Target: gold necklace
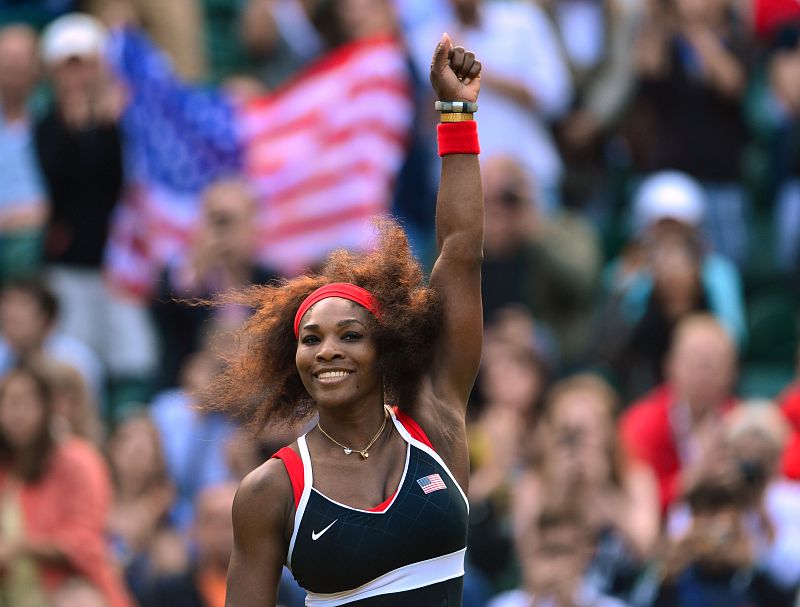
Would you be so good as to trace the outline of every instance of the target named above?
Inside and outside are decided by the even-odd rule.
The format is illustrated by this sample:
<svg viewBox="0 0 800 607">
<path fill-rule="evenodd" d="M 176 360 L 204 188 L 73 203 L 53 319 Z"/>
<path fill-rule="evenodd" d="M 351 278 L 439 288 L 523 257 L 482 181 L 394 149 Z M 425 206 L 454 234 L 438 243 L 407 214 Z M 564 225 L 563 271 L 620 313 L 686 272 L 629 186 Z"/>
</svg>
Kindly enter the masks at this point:
<svg viewBox="0 0 800 607">
<path fill-rule="evenodd" d="M 377 432 L 365 448 L 361 450 L 354 449 L 343 444 L 338 441 L 331 436 L 323 429 L 318 421 L 317 427 L 331 441 L 343 449 L 345 454 L 348 455 L 355 451 L 360 454 L 363 459 L 370 457 L 368 451 L 382 434 L 386 426 L 389 415 L 389 408 L 384 404 L 384 410 L 385 416 L 382 424 Z"/>
</svg>

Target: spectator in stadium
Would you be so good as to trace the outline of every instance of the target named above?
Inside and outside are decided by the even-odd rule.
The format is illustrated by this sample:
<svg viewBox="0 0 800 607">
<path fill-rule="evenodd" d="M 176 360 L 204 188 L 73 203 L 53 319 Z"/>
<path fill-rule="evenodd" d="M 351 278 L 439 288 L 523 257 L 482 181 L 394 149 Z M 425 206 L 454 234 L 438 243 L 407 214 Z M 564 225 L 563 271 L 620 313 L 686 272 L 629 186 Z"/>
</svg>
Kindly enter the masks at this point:
<svg viewBox="0 0 800 607">
<path fill-rule="evenodd" d="M 742 108 L 742 102 L 748 75 L 747 41 L 734 3 L 729 0 L 669 0 L 647 2 L 647 13 L 635 54 L 640 82 L 640 102 L 649 110 L 652 121 L 649 132 L 639 152 L 644 156 L 635 168 L 641 173 L 669 169 L 684 171 L 701 182 L 707 196 L 707 217 L 705 227 L 715 250 L 731 259 L 739 268 L 744 268 L 748 258 L 748 223 L 751 205 L 742 182 L 744 164 L 743 157 L 747 137 Z"/>
<path fill-rule="evenodd" d="M 207 300 L 230 289 L 239 289 L 251 284 L 263 284 L 277 278 L 275 272 L 259 263 L 255 258 L 258 225 L 258 209 L 254 196 L 243 181 L 236 179 L 226 179 L 208 186 L 203 195 L 201 213 L 190 248 L 171 263 L 163 272 L 158 290 L 151 305 L 163 346 L 160 366 L 160 385 L 165 388 L 176 386 L 179 371 L 190 354 L 201 348 L 205 335 L 214 324 L 230 328 L 238 326 L 249 314 L 248 310 L 240 306 L 229 306 L 212 310 L 207 307 L 187 305 L 186 300 L 200 299 Z"/>
<path fill-rule="evenodd" d="M 509 155 L 488 156 L 482 168 L 486 213 L 482 293 L 484 300 L 484 317 L 489 319 L 498 308 L 514 303 L 526 305 L 537 319 L 542 321 L 555 331 L 562 357 L 567 366 L 577 363 L 586 352 L 586 335 L 590 332 L 591 312 L 600 270 L 601 256 L 597 235 L 592 226 L 578 214 L 564 211 L 549 218 L 543 211 L 528 174 L 520 161 Z"/>
<path fill-rule="evenodd" d="M 766 606 L 773 607 L 792 607 L 793 597 L 774 583 L 766 572 L 759 567 L 754 557 L 756 553 L 752 536 L 748 531 L 747 512 L 747 488 L 742 475 L 731 469 L 730 473 L 712 474 L 699 480 L 688 492 L 685 498 L 691 512 L 691 522 L 685 533 L 670 542 L 661 566 L 662 579 L 651 605 L 655 607 L 684 607 L 688 605 L 722 605 L 733 607 Z"/>
<path fill-rule="evenodd" d="M 531 532 L 524 528 L 541 513 L 550 499 L 573 501 L 597 541 L 596 550 L 588 570 L 596 588 L 611 596 L 626 597 L 646 562 L 653 554 L 658 537 L 660 516 L 657 485 L 653 474 L 646 465 L 626 457 L 615 431 L 615 412 L 619 400 L 609 385 L 597 376 L 587 374 L 569 377 L 554 385 L 546 396 L 543 416 L 529 446 L 530 465 L 515 483 L 513 526 L 518 537 Z"/>
<path fill-rule="evenodd" d="M 72 365 L 48 360 L 47 371 L 53 391 L 54 413 L 57 417 L 54 432 L 66 436 L 75 435 L 100 448 L 105 438 L 105 428 L 101 420 L 98 401 L 89 388 L 82 374 Z"/>
<path fill-rule="evenodd" d="M 72 575 L 84 576 L 101 591 L 110 607 L 127 607 L 132 604 L 114 569 L 106 547 L 104 532 L 111 491 L 108 473 L 98 453 L 86 443 L 75 437 L 57 442 L 50 433 L 53 411 L 51 388 L 45 373 L 30 365 L 14 368 L 0 383 L 0 485 L 2 496 L 2 564 L 5 574 L 0 581 L 3 596 L 13 605 L 47 605 L 47 594 Z"/>
<path fill-rule="evenodd" d="M 271 287 L 250 290 L 238 297 L 259 307 L 242 332 L 249 343 L 214 384 L 208 400 L 217 407 L 247 415 L 255 428 L 282 421 L 298 422 L 318 414 L 318 424 L 243 480 L 234 501 L 234 546 L 228 578 L 228 601 L 242 606 L 275 604 L 280 573 L 288 558 L 296 580 L 309 592 L 308 604 L 336 593 L 333 604 L 364 602 L 378 604 L 461 605 L 469 503 L 464 492 L 469 473 L 465 411 L 480 361 L 482 322 L 480 298 L 483 210 L 476 124 L 468 114 L 479 95 L 481 62 L 443 34 L 428 66 L 431 83 L 447 114 L 438 129 L 442 162 L 436 217 L 439 254 L 428 284 L 401 228 L 394 222 L 384 223 L 379 243 L 370 253 L 333 252 L 323 269 Z M 403 571 L 415 571 L 416 584 L 407 584 Z M 404 475 L 404 461 L 415 470 L 413 477 Z M 291 533 L 292 524 L 315 532 Z"/>
<path fill-rule="evenodd" d="M 559 49 L 556 34 L 542 9 L 535 3 L 509 2 L 491 2 L 484 0 L 450 0 L 447 18 L 429 18 L 408 34 L 409 46 L 419 73 L 427 73 L 430 61 L 424 50 L 444 32 L 448 32 L 481 55 L 493 69 L 485 75 L 480 108 L 482 153 L 489 157 L 498 154 L 510 155 L 525 167 L 536 194 L 531 200 L 536 200 L 543 215 L 551 215 L 560 206 L 559 193 L 563 171 L 563 164 L 548 126 L 569 108 L 572 92 L 570 76 Z"/>
<path fill-rule="evenodd" d="M 780 471 L 780 457 L 788 435 L 788 427 L 776 406 L 771 401 L 747 401 L 726 414 L 721 445 L 712 451 L 693 473 L 698 483 L 712 475 L 740 474 L 743 485 L 741 491 L 742 503 L 746 517 L 746 529 L 752 548 L 755 566 L 767 575 L 771 583 L 790 594 L 800 587 L 800 519 L 796 516 L 800 509 L 800 483 L 784 478 Z M 680 504 L 671 510 L 667 526 L 669 534 L 673 537 L 681 536 L 690 525 L 691 516 L 685 504 Z"/>
<path fill-rule="evenodd" d="M 471 470 L 470 481 L 470 507 L 469 562 L 495 585 L 501 585 L 514 566 L 511 531 L 508 523 L 510 495 L 522 469 L 530 436 L 540 415 L 541 397 L 551 373 L 550 365 L 535 338 L 539 331 L 526 309 L 500 309 L 484 332 L 484 346 L 478 380 L 480 403 L 472 403 L 473 417 L 468 425 Z"/>
<path fill-rule="evenodd" d="M 610 364 L 625 396 L 637 398 L 662 381 L 664 358 L 676 324 L 689 313 L 707 311 L 717 317 L 741 347 L 746 339 L 743 289 L 738 271 L 732 263 L 721 255 L 707 250 L 701 230 L 706 208 L 704 192 L 698 183 L 687 175 L 672 170 L 653 174 L 643 181 L 636 193 L 632 210 L 633 235 L 620 256 L 609 264 L 604 273 L 605 300 L 602 304 L 602 317 L 594 349 L 598 358 Z"/>
<path fill-rule="evenodd" d="M 225 582 L 233 544 L 233 531 L 230 514 L 237 485 L 229 483 L 207 487 L 197 495 L 196 508 L 197 514 L 190 533 L 194 547 L 192 551 L 194 558 L 190 568 L 178 575 L 157 579 L 142 603 L 143 607 L 223 607 L 225 603 Z M 291 578 L 284 575 L 277 603 L 285 607 L 302 607 L 305 595 L 292 583 Z"/>
<path fill-rule="evenodd" d="M 596 545 L 594 530 L 583 518 L 583 512 L 572 503 L 545 507 L 537 512 L 529 514 L 530 521 L 518 539 L 517 545 L 523 580 L 521 588 L 502 593 L 488 603 L 488 607 L 526 607 L 530 605 L 544 605 L 556 607 L 625 607 L 625 603 L 605 595 L 596 588 L 587 574 Z"/>
<path fill-rule="evenodd" d="M 203 0 L 178 0 L 167 2 L 156 0 L 84 0 L 84 8 L 107 23 L 117 24 L 121 21 L 140 23 L 166 52 L 182 77 L 191 80 L 201 80 L 206 77 L 207 65 L 207 56 L 203 47 L 205 41 Z"/>
<path fill-rule="evenodd" d="M 797 379 L 785 389 L 778 399 L 782 412 L 789 424 L 790 434 L 782 459 L 782 470 L 784 475 L 791 479 L 800 481 L 800 348 L 798 348 L 797 359 Z"/>
<path fill-rule="evenodd" d="M 47 214 L 47 195 L 36 157 L 33 141 L 33 119 L 30 106 L 31 95 L 39 77 L 39 70 L 36 34 L 30 27 L 21 25 L 9 25 L 0 29 L 0 156 L 3 160 L 0 164 L 0 280 L 33 275 L 39 268 L 42 255 L 42 232 Z"/>
<path fill-rule="evenodd" d="M 201 350 L 187 358 L 182 369 L 179 388 L 164 391 L 156 395 L 150 407 L 150 412 L 158 433 L 163 450 L 168 474 L 177 491 L 176 502 L 171 506 L 170 523 L 182 530 L 188 529 L 194 518 L 194 501 L 198 493 L 205 487 L 233 480 L 233 474 L 228 465 L 227 444 L 235 435 L 237 426 L 226 414 L 198 409 L 197 397 L 207 389 L 210 383 L 223 367 L 217 355 L 206 350 Z"/>
<path fill-rule="evenodd" d="M 116 557 L 122 566 L 128 586 L 137 599 L 141 600 L 154 576 L 153 548 L 160 540 L 159 536 L 167 522 L 169 513 L 175 498 L 175 488 L 169 478 L 158 431 L 151 419 L 144 413 L 125 418 L 114 430 L 107 442 L 106 451 L 114 483 L 114 495 L 109 518 L 109 534 Z"/>
<path fill-rule="evenodd" d="M 800 217 L 800 155 L 798 143 L 798 124 L 800 120 L 800 36 L 799 27 L 795 26 L 792 36 L 783 36 L 787 42 L 781 41 L 768 61 L 769 111 L 763 113 L 773 128 L 777 128 L 783 141 L 784 162 L 773 168 L 781 181 L 774 213 L 774 221 L 777 244 L 776 250 L 780 267 L 793 275 L 795 289 L 800 293 Z"/>
<path fill-rule="evenodd" d="M 0 374 L 6 373 L 21 360 L 36 359 L 50 359 L 58 363 L 69 365 L 79 371 L 94 397 L 98 402 L 103 393 L 105 378 L 104 368 L 97 356 L 85 343 L 61 330 L 59 326 L 59 303 L 52 291 L 41 281 L 34 279 L 20 279 L 6 283 L 0 292 Z"/>
<path fill-rule="evenodd" d="M 48 26 L 41 38 L 41 52 L 54 92 L 53 105 L 36 126 L 36 147 L 51 202 L 51 212 L 45 242 L 48 279 L 61 304 L 60 322 L 64 332 L 84 341 L 99 355 L 114 382 L 111 401 L 116 401 L 122 390 L 144 389 L 143 385 L 155 365 L 155 339 L 144 307 L 110 289 L 104 280 L 102 266 L 110 219 L 122 194 L 123 176 L 122 145 L 118 122 L 122 106 L 121 92 L 109 83 L 102 58 L 107 37 L 102 25 L 88 15 L 70 14 L 60 18 Z"/>
<path fill-rule="evenodd" d="M 556 125 L 556 132 L 560 150 L 565 162 L 565 176 L 562 191 L 565 205 L 586 210 L 605 224 L 612 217 L 607 185 L 607 144 L 616 133 L 616 128 L 635 91 L 635 54 L 631 52 L 639 33 L 644 4 L 636 0 L 604 0 L 593 2 L 582 0 L 544 0 L 540 2 L 554 26 L 562 53 L 571 75 L 575 92 L 571 108 Z"/>
<path fill-rule="evenodd" d="M 654 472 L 658 480 L 662 513 L 686 490 L 691 467 L 702 459 L 718 438 L 722 415 L 734 405 L 733 393 L 736 375 L 736 351 L 729 334 L 717 320 L 703 313 L 685 317 L 677 326 L 666 362 L 665 381 L 625 411 L 620 421 L 620 432 L 624 448 L 633 457 L 648 465 Z"/>
</svg>

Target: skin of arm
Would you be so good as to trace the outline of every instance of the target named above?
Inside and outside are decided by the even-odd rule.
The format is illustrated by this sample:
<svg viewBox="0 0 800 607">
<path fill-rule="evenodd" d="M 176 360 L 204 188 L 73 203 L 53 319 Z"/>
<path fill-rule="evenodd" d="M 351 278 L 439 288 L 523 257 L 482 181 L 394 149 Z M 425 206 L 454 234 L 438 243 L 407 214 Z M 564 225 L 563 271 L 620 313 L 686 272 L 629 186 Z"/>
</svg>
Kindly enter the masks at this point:
<svg viewBox="0 0 800 607">
<path fill-rule="evenodd" d="M 436 211 L 436 235 L 439 254 L 431 274 L 430 285 L 439 290 L 444 301 L 444 324 L 436 346 L 432 368 L 423 384 L 414 413 L 462 487 L 468 487 L 469 469 L 466 441 L 465 418 L 467 401 L 477 373 L 482 347 L 482 311 L 480 281 L 483 252 L 483 197 L 478 156 L 469 154 L 453 154 L 442 157 L 441 178 Z M 459 47 L 454 48 L 449 37 L 445 34 L 436 49 L 431 67 L 431 82 L 438 98 L 447 101 L 459 100 L 476 101 L 480 86 L 480 64 L 472 54 Z"/>
<path fill-rule="evenodd" d="M 718 36 L 709 28 L 698 26 L 685 28 L 685 35 L 700 56 L 704 71 L 708 80 L 720 94 L 735 99 L 740 97 L 743 93 L 746 81 L 745 70 L 734 54 L 729 51 L 722 43 Z"/>
<path fill-rule="evenodd" d="M 234 547 L 229 566 L 225 607 L 275 607 L 277 599 L 277 592 L 283 566 L 287 555 L 294 513 L 294 507 L 291 483 L 282 463 L 276 459 L 271 459 L 247 476 L 242 482 L 235 497 L 232 511 L 234 534 Z"/>
</svg>

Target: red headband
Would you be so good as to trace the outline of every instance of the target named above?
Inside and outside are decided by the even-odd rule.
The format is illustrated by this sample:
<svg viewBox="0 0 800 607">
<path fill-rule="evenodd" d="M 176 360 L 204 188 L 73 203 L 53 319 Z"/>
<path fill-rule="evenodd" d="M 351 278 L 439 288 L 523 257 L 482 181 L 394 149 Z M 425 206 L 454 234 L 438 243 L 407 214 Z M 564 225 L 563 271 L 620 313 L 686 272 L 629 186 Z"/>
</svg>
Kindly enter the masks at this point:
<svg viewBox="0 0 800 607">
<path fill-rule="evenodd" d="M 348 283 L 330 283 L 315 290 L 306 297 L 297 310 L 294 321 L 294 333 L 298 338 L 301 319 L 309 309 L 313 305 L 321 300 L 332 297 L 338 297 L 350 300 L 362 306 L 375 316 L 378 316 L 378 303 L 372 293 L 365 289 L 356 285 Z"/>
</svg>

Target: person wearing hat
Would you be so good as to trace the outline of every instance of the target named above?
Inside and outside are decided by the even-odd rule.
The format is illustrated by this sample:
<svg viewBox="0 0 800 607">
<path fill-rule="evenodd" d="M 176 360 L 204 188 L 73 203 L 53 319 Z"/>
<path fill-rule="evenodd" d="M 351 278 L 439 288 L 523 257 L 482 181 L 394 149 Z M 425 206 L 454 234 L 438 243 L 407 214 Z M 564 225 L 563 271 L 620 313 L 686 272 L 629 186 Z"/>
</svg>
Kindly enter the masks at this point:
<svg viewBox="0 0 800 607">
<path fill-rule="evenodd" d="M 726 258 L 708 249 L 702 230 L 706 212 L 704 189 L 693 177 L 677 171 L 663 171 L 651 175 L 642 182 L 635 195 L 631 212 L 632 235 L 621 256 L 610 263 L 604 274 L 605 300 L 601 325 L 596 343 L 601 358 L 615 367 L 629 397 L 639 396 L 663 379 L 663 363 L 675 323 L 688 313 L 706 311 L 715 316 L 727 330 L 739 348 L 747 341 L 741 278 L 735 266 Z"/>
<path fill-rule="evenodd" d="M 123 143 L 118 121 L 123 108 L 122 94 L 106 73 L 104 60 L 107 32 L 101 23 L 88 15 L 72 13 L 55 20 L 42 34 L 41 53 L 54 94 L 52 106 L 36 126 L 35 138 L 37 152 L 51 203 L 51 213 L 46 232 L 44 249 L 48 281 L 62 304 L 63 314 L 61 321 L 64 332 L 84 341 L 99 354 L 113 379 L 129 381 L 146 379 L 155 357 L 155 340 L 145 309 L 112 293 L 103 280 L 102 267 L 111 218 L 123 193 Z"/>
</svg>

